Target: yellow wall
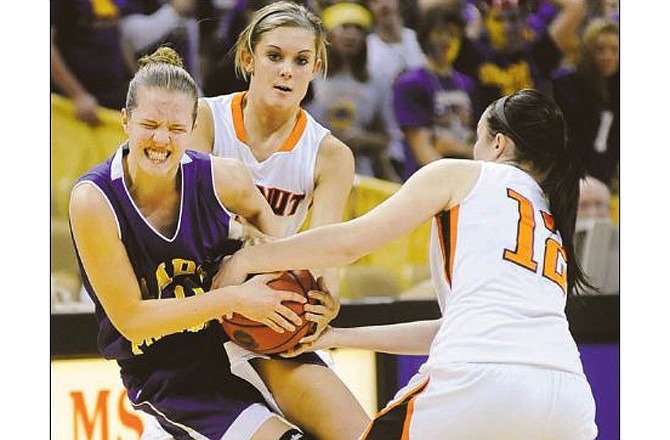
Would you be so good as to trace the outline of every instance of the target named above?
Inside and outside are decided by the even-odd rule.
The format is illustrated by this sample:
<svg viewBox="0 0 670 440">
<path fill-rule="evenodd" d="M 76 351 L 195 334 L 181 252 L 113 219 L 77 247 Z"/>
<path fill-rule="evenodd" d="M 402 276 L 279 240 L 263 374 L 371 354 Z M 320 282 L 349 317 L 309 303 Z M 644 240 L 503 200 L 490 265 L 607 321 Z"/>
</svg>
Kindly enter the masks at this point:
<svg viewBox="0 0 670 440">
<path fill-rule="evenodd" d="M 102 108 L 100 113 L 101 125 L 92 128 L 76 118 L 73 104 L 67 99 L 57 95 L 51 95 L 51 170 L 52 228 L 52 272 L 57 272 L 56 281 L 68 278 L 68 274 L 76 276 L 76 268 L 67 226 L 67 215 L 70 191 L 77 178 L 94 166 L 107 159 L 125 138 L 121 123 L 120 112 Z M 426 274 L 429 226 L 428 222 L 413 232 L 386 245 L 356 262 L 354 266 L 374 269 L 368 273 L 356 272 L 357 280 L 344 285 L 350 287 L 348 291 L 343 291 L 343 297 L 357 297 L 361 284 L 371 291 L 378 285 L 385 291 L 404 290 L 414 285 L 416 273 Z M 345 220 L 362 215 L 397 191 L 400 185 L 369 177 L 357 176 L 345 213 Z M 342 277 L 346 279 L 348 275 L 345 270 Z"/>
</svg>

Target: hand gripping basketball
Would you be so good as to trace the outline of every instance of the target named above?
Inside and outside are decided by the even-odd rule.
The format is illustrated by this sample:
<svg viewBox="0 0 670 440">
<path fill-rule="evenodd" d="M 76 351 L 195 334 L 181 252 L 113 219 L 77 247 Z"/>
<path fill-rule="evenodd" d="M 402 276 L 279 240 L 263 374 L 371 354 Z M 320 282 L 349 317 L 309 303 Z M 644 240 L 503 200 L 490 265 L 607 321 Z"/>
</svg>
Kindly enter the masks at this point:
<svg viewBox="0 0 670 440">
<path fill-rule="evenodd" d="M 291 301 L 282 303 L 295 312 L 302 320 L 302 324 L 292 332 L 279 333 L 264 324 L 247 318 L 236 313 L 230 318 L 224 317 L 221 322 L 224 330 L 231 340 L 243 347 L 254 352 L 265 354 L 276 354 L 294 348 L 302 338 L 312 333 L 317 324 L 304 318 L 305 313 L 303 304 Z M 284 271 L 280 277 L 268 282 L 268 286 L 276 290 L 286 290 L 295 292 L 304 296 L 310 304 L 315 304 L 316 300 L 308 298 L 307 293 L 312 290 L 319 290 L 316 280 L 308 270 Z"/>
</svg>

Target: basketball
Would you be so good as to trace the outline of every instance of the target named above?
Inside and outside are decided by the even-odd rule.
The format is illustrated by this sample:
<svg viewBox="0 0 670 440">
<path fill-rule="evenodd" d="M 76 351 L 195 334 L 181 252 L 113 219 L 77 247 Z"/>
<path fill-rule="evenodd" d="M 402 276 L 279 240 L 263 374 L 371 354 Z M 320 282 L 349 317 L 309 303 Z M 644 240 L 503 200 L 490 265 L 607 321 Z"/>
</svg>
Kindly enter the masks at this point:
<svg viewBox="0 0 670 440">
<path fill-rule="evenodd" d="M 276 354 L 295 347 L 302 338 L 310 334 L 316 326 L 314 322 L 305 320 L 303 304 L 295 302 L 284 302 L 284 305 L 294 311 L 303 321 L 301 326 L 297 326 L 293 333 L 286 330 L 282 333 L 278 333 L 262 323 L 248 319 L 236 313 L 229 319 L 224 317 L 221 322 L 224 330 L 231 340 L 243 347 L 254 352 L 265 354 Z M 269 282 L 268 286 L 274 289 L 292 291 L 307 297 L 307 293 L 311 290 L 318 290 L 317 282 L 308 270 L 284 271 L 280 277 Z M 312 305 L 318 301 L 307 298 Z"/>
</svg>

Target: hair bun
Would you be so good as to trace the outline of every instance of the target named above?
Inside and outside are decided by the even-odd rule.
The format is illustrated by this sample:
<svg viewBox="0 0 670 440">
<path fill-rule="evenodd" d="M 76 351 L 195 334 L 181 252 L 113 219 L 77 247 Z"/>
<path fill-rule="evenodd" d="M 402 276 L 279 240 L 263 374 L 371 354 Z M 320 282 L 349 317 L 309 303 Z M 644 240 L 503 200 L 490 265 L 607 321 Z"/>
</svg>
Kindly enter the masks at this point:
<svg viewBox="0 0 670 440">
<path fill-rule="evenodd" d="M 184 68 L 184 64 L 182 59 L 177 52 L 173 49 L 169 47 L 163 46 L 155 50 L 152 54 L 141 57 L 138 61 L 138 66 L 141 68 L 151 64 L 164 63 L 172 65 L 177 67 Z"/>
</svg>

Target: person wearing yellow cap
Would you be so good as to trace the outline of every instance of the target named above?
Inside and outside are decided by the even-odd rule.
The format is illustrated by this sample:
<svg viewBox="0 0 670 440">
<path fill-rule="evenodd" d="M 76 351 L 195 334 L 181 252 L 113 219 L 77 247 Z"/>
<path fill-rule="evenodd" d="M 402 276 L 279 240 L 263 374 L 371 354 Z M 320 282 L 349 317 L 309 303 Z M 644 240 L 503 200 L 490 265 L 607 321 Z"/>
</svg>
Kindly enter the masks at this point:
<svg viewBox="0 0 670 440">
<path fill-rule="evenodd" d="M 359 4 L 351 2 L 343 2 L 335 4 L 324 9 L 322 13 L 322 20 L 325 27 L 329 31 L 338 26 L 346 24 L 354 24 L 359 26 L 364 29 L 369 30 L 372 25 L 372 16 L 367 8 Z"/>
<path fill-rule="evenodd" d="M 383 109 L 386 93 L 382 83 L 372 76 L 368 70 L 366 37 L 372 26 L 372 15 L 368 9 L 358 3 L 342 2 L 325 8 L 322 12 L 323 23 L 331 43 L 328 49 L 329 66 L 325 78 L 314 78 L 314 99 L 305 107 L 319 122 L 331 130 L 335 136 L 347 144 L 353 150 L 357 174 L 371 176 L 388 180 L 399 180 L 389 157 L 389 137 Z"/>
</svg>

